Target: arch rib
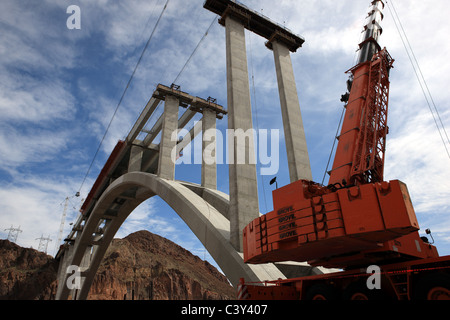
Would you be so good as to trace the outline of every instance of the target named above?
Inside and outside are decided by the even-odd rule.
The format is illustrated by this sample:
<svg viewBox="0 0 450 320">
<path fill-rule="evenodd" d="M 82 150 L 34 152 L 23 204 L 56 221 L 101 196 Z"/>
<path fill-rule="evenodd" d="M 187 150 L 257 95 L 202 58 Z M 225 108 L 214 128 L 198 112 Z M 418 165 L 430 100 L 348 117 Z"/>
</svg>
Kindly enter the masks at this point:
<svg viewBox="0 0 450 320">
<path fill-rule="evenodd" d="M 239 278 L 243 277 L 248 281 L 259 281 L 282 278 L 286 278 L 274 264 L 254 265 L 244 264 L 242 253 L 237 252 L 230 243 L 230 221 L 214 207 L 195 192 L 179 182 L 165 179 L 145 172 L 132 172 L 123 175 L 117 179 L 109 186 L 98 200 L 81 233 L 76 239 L 73 248 L 65 252 L 64 263 L 60 269 L 57 299 L 67 299 L 71 293 L 66 284 L 69 274 L 65 273 L 65 268 L 69 265 L 81 266 L 81 288 L 76 297 L 78 299 L 86 299 L 95 275 L 107 249 L 117 231 L 129 215 L 138 205 L 155 195 L 160 196 L 183 220 L 202 243 L 235 288 L 239 282 Z M 134 198 L 127 197 L 121 198 L 124 194 L 129 194 L 129 190 L 135 190 Z M 118 207 L 120 202 L 120 208 L 115 211 L 116 215 L 109 215 L 112 206 Z M 101 236 L 97 233 L 98 227 L 103 221 L 104 225 Z"/>
</svg>

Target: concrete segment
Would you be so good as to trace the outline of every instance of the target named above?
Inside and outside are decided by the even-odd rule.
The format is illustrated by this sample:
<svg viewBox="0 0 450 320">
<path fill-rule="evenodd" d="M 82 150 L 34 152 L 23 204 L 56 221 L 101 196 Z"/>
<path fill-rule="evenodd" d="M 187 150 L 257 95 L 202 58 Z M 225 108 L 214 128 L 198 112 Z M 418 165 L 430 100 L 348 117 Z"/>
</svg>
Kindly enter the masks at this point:
<svg viewBox="0 0 450 320">
<path fill-rule="evenodd" d="M 130 151 L 130 157 L 128 167 L 128 172 L 137 171 L 141 171 L 142 165 L 142 161 L 144 150 L 141 146 L 132 145 Z"/>
<path fill-rule="evenodd" d="M 274 56 L 278 83 L 283 123 L 289 170 L 291 183 L 300 179 L 312 180 L 312 175 L 306 140 L 299 102 L 290 53 L 288 47 L 283 43 L 273 40 L 272 45 Z"/>
<path fill-rule="evenodd" d="M 63 254 L 60 258 L 60 262 L 58 268 L 58 272 L 57 276 L 58 284 L 56 295 L 56 299 L 63 296 L 68 296 L 69 294 L 69 290 L 66 284 L 67 280 L 67 269 L 71 264 L 74 252 L 74 248 L 73 244 L 66 244 L 67 247 Z"/>
<path fill-rule="evenodd" d="M 148 133 L 147 135 L 141 143 L 142 146 L 146 147 L 150 146 L 156 137 L 157 137 L 161 130 L 164 116 L 164 112 L 158 119 L 153 126 L 150 131 L 146 132 Z M 184 128 L 187 124 L 193 117 L 193 116 L 197 113 L 190 108 L 189 109 L 185 111 L 178 121 L 178 128 Z"/>
<path fill-rule="evenodd" d="M 136 139 L 140 132 L 144 127 L 146 123 L 157 107 L 160 101 L 161 100 L 154 98 L 156 97 L 152 97 L 149 101 L 131 130 L 128 136 L 127 137 L 127 142 L 131 142 L 131 143 Z"/>
<path fill-rule="evenodd" d="M 172 159 L 172 152 L 176 146 L 177 141 L 172 139 L 172 135 L 178 128 L 178 121 L 179 99 L 169 95 L 165 97 L 164 116 L 162 127 L 160 147 L 159 155 L 158 172 L 158 176 L 171 180 L 174 180 L 175 176 L 175 159 Z"/>
<path fill-rule="evenodd" d="M 228 119 L 228 129 L 242 129 L 245 131 L 252 128 L 252 119 L 250 95 L 245 40 L 245 32 L 244 25 L 229 14 L 225 19 L 226 39 L 227 77 Z M 242 231 L 246 225 L 259 216 L 259 211 L 256 170 L 256 165 L 247 162 L 244 164 L 236 164 L 237 156 L 238 152 L 245 152 L 246 156 L 250 152 L 254 153 L 254 142 L 252 136 L 247 144 L 242 148 L 238 149 L 237 139 L 229 139 L 229 148 L 233 148 L 234 152 L 234 159 L 229 159 L 229 178 L 230 200 L 229 212 L 231 233 L 230 240 L 233 247 L 239 252 L 243 252 L 243 240 Z"/>
<path fill-rule="evenodd" d="M 214 111 L 205 108 L 203 111 L 202 125 L 203 129 L 202 150 L 202 161 L 201 182 L 202 186 L 208 188 L 213 189 L 217 189 L 217 182 L 216 147 L 216 114 Z M 205 159 L 205 157 L 211 158 L 213 159 Z"/>
</svg>

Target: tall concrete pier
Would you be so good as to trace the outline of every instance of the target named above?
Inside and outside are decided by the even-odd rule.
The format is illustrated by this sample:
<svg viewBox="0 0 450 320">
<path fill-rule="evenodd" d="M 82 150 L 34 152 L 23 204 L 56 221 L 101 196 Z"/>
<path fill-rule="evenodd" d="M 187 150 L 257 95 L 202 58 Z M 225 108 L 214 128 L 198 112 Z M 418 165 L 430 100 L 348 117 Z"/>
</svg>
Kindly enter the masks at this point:
<svg viewBox="0 0 450 320">
<path fill-rule="evenodd" d="M 242 242 L 242 231 L 246 225 L 259 216 L 259 210 L 257 184 L 256 163 L 250 163 L 249 153 L 254 153 L 254 147 L 253 134 L 249 134 L 247 142 L 243 145 L 238 143 L 239 141 L 236 136 L 228 137 L 229 149 L 234 151 L 229 153 L 229 183 L 230 201 L 229 212 L 231 233 L 230 236 L 230 242 L 237 251 L 243 252 Z M 227 82 L 228 112 L 228 128 L 233 130 L 241 129 L 245 132 L 253 127 L 247 62 L 245 40 L 245 31 L 243 23 L 237 15 L 229 14 L 224 19 L 226 31 Z M 239 153 L 245 153 L 245 163 L 238 163 L 238 157 Z"/>
<path fill-rule="evenodd" d="M 290 53 L 288 45 L 282 41 L 283 37 L 275 32 L 275 36 L 266 45 L 273 50 L 277 77 L 285 138 L 290 178 L 291 183 L 300 179 L 312 180 L 312 174 L 301 113 Z"/>
<path fill-rule="evenodd" d="M 279 90 L 290 177 L 291 182 L 301 179 L 307 179 L 312 180 L 312 176 L 298 97 L 290 55 L 290 51 L 294 52 L 303 44 L 304 39 L 294 34 L 287 29 L 271 21 L 267 18 L 241 4 L 226 0 L 206 0 L 204 7 L 209 10 L 221 16 L 219 23 L 226 27 L 226 36 L 227 79 L 228 99 L 228 117 L 229 129 L 241 129 L 245 131 L 252 128 L 252 120 L 248 72 L 245 41 L 245 28 L 267 39 L 266 46 L 273 50 L 274 54 Z M 236 152 L 231 160 L 229 167 L 231 243 L 238 251 L 242 251 L 242 229 L 259 215 L 257 187 L 256 166 L 247 162 L 243 164 L 236 164 Z M 234 144 L 234 151 L 237 147 L 244 148 L 246 155 L 254 152 L 253 137 L 248 136 L 248 143 L 240 147 L 235 139 L 228 142 Z"/>
</svg>

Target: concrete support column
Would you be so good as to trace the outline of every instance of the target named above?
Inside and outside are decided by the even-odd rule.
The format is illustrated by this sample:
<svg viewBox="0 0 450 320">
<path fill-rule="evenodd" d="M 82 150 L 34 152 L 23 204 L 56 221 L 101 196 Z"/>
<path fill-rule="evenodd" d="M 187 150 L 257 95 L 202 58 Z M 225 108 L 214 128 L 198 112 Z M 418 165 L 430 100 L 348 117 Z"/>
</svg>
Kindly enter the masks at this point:
<svg viewBox="0 0 450 320">
<path fill-rule="evenodd" d="M 128 168 L 128 172 L 139 171 L 141 171 L 143 154 L 144 150 L 141 146 L 132 145 L 131 148 L 129 162 Z"/>
<path fill-rule="evenodd" d="M 92 253 L 93 246 L 89 245 L 86 248 L 86 249 L 79 267 L 83 270 L 88 269 L 90 265 Z"/>
<path fill-rule="evenodd" d="M 160 145 L 159 156 L 158 171 L 157 175 L 164 179 L 174 180 L 175 176 L 175 159 L 172 159 L 172 152 L 176 146 L 177 141 L 171 141 L 172 133 L 178 130 L 178 117 L 179 103 L 178 99 L 172 96 L 167 95 L 165 99 L 164 113 L 164 117 L 162 125 L 161 140 Z"/>
<path fill-rule="evenodd" d="M 304 129 L 299 102 L 294 75 L 290 53 L 287 46 L 274 39 L 271 44 L 273 49 L 280 99 L 286 146 L 290 179 L 291 183 L 300 179 L 312 180 L 312 176 Z"/>
<path fill-rule="evenodd" d="M 201 183 L 203 187 L 213 189 L 217 189 L 217 181 L 216 148 L 216 113 L 213 111 L 205 108 L 203 111 L 202 125 L 203 129 L 202 150 L 202 164 L 201 179 Z"/>
<path fill-rule="evenodd" d="M 80 264 L 79 267 L 82 275 L 80 281 L 81 289 L 75 289 L 72 293 L 72 298 L 77 300 L 80 299 L 80 295 L 81 295 L 84 288 L 84 292 L 85 291 L 89 289 L 85 288 L 84 283 L 86 280 L 87 271 L 91 264 L 92 251 L 93 247 L 89 245 L 87 246 Z"/>
<path fill-rule="evenodd" d="M 242 143 L 242 139 L 237 139 L 236 135 L 228 136 L 229 158 L 229 182 L 230 204 L 229 208 L 230 228 L 230 242 L 237 251 L 242 252 L 243 248 L 242 233 L 245 226 L 259 216 L 258 190 L 257 185 L 256 164 L 249 161 L 249 154 L 254 154 L 254 147 L 253 134 L 248 134 L 246 140 L 249 143 Z M 230 15 L 225 18 L 226 41 L 227 79 L 228 121 L 228 128 L 232 130 L 241 129 L 246 132 L 250 129 L 253 129 L 247 61 L 245 39 L 245 32 L 244 25 Z M 237 161 L 239 154 L 245 152 L 245 163 L 239 165 Z M 232 155 L 230 149 L 234 151 Z"/>
<path fill-rule="evenodd" d="M 74 251 L 74 246 L 70 245 L 66 250 L 62 256 L 60 258 L 57 277 L 58 283 L 58 285 L 55 299 L 58 300 L 66 293 L 69 291 L 69 290 L 66 283 L 67 279 L 67 269 L 70 265 L 70 263 L 72 260 L 73 255 Z"/>
</svg>

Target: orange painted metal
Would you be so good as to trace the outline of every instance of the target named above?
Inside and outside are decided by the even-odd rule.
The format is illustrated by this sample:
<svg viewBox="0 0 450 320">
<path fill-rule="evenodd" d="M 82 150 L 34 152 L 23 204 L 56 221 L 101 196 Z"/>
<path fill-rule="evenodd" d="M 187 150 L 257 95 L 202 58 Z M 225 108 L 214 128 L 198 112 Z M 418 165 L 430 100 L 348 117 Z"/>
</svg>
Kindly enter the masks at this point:
<svg viewBox="0 0 450 320">
<path fill-rule="evenodd" d="M 355 148 L 355 144 L 358 134 L 362 110 L 365 104 L 369 79 L 370 62 L 367 62 L 352 71 L 353 75 L 353 81 L 348 103 L 346 107 L 346 111 L 337 148 L 329 181 L 330 184 L 337 183 L 342 183 L 343 180 L 350 182 L 350 174 Z"/>
<path fill-rule="evenodd" d="M 335 299 L 345 299 L 344 293 L 351 283 L 357 283 L 366 282 L 371 273 L 367 273 L 367 269 L 363 268 L 359 268 L 350 270 L 288 279 L 259 282 L 247 282 L 242 278 L 239 285 L 245 287 L 246 293 L 245 297 L 239 299 L 254 300 L 305 300 L 309 290 L 319 284 L 323 287 L 333 288 L 336 294 Z M 380 275 L 385 281 L 382 280 L 383 295 L 385 299 L 410 300 L 414 293 L 418 289 L 415 285 L 419 279 L 426 275 L 434 274 L 441 275 L 450 274 L 450 256 L 442 257 L 431 257 L 380 266 Z M 403 277 L 405 282 L 399 287 L 398 276 Z"/>
<path fill-rule="evenodd" d="M 353 76 L 353 80 L 348 102 L 334 161 L 329 180 L 330 184 L 340 183 L 357 184 L 383 181 L 384 156 L 386 139 L 388 131 L 387 120 L 389 88 L 389 72 L 394 61 L 385 48 L 384 49 L 374 55 L 371 61 L 360 64 L 349 70 Z"/>
<path fill-rule="evenodd" d="M 418 235 L 414 238 L 400 238 L 420 230 L 409 196 L 406 185 L 397 180 L 386 182 L 362 185 L 338 190 L 333 192 L 325 188 L 318 191 L 319 196 L 310 196 L 308 182 L 300 180 L 273 191 L 274 203 L 274 210 L 252 221 L 244 230 L 244 260 L 248 263 L 261 263 L 285 261 L 307 261 L 314 265 L 326 265 L 330 267 L 346 268 L 361 263 L 361 258 L 357 253 L 364 251 L 370 253 L 386 251 L 386 255 L 397 254 L 417 257 L 421 257 L 426 250 L 418 251 L 416 242 Z M 389 241 L 394 240 L 402 244 L 397 246 Z"/>
</svg>

